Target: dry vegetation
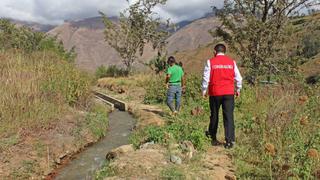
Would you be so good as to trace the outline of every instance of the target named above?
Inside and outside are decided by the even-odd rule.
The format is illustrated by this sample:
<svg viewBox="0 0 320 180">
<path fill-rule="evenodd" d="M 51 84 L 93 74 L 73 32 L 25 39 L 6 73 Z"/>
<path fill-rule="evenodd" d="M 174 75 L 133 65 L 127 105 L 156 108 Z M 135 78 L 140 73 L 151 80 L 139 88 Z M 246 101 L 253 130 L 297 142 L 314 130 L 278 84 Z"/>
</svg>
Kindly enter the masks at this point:
<svg viewBox="0 0 320 180">
<path fill-rule="evenodd" d="M 0 133 L 1 137 L 6 136 L 17 131 L 20 127 L 29 128 L 45 126 L 51 122 L 56 120 L 65 113 L 69 105 L 84 105 L 88 99 L 90 91 L 90 81 L 88 76 L 80 72 L 71 64 L 61 59 L 55 54 L 48 52 L 42 52 L 25 55 L 15 52 L 0 53 L 0 71 L 1 75 L 0 81 L 1 85 L 0 89 L 1 93 L 0 100 L 1 124 Z"/>
</svg>

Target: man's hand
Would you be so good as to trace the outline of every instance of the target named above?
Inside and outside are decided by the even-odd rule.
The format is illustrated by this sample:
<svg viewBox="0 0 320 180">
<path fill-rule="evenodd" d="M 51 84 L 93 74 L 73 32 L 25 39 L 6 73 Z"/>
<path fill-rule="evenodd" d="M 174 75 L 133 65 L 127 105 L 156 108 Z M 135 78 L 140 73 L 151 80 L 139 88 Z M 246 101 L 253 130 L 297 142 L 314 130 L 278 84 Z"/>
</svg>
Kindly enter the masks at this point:
<svg viewBox="0 0 320 180">
<path fill-rule="evenodd" d="M 167 82 L 165 85 L 166 89 L 169 89 L 169 84 Z"/>
<path fill-rule="evenodd" d="M 186 92 L 186 86 L 182 86 L 182 93 L 185 94 Z"/>
<path fill-rule="evenodd" d="M 202 97 L 205 99 L 207 99 L 208 96 L 206 91 L 203 91 L 202 93 Z"/>
<path fill-rule="evenodd" d="M 235 94 L 236 98 L 240 97 L 241 94 L 238 90 Z"/>
</svg>

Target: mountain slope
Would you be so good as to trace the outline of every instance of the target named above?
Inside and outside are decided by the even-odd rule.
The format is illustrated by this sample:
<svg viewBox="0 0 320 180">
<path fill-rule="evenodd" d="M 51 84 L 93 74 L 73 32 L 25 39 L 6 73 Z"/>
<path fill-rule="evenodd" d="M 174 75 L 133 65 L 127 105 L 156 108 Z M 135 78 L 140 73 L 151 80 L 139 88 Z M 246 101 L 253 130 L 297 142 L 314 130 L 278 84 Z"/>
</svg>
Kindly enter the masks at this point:
<svg viewBox="0 0 320 180">
<path fill-rule="evenodd" d="M 67 22 L 62 25 L 57 27 L 49 32 L 48 34 L 53 36 L 57 36 L 59 40 L 61 40 L 67 49 L 75 48 L 77 55 L 76 63 L 79 68 L 93 72 L 98 67 L 102 65 L 122 65 L 121 59 L 115 50 L 105 41 L 104 30 L 104 25 L 100 17 L 93 17 L 95 18 L 90 18 L 79 21 Z M 143 60 L 149 60 L 157 54 L 152 50 L 151 46 L 147 46 L 145 50 L 145 54 L 140 58 Z M 115 21 L 116 21 L 116 18 L 110 18 Z M 139 66 L 137 62 L 135 66 Z"/>
<path fill-rule="evenodd" d="M 206 17 L 208 18 L 203 18 L 195 21 L 186 26 L 175 33 L 170 37 L 168 39 L 168 52 L 172 54 L 173 53 L 179 51 L 193 50 L 206 45 L 212 42 L 213 42 L 214 38 L 212 37 L 208 31 L 214 29 L 220 25 L 218 18 L 214 17 Z"/>
<path fill-rule="evenodd" d="M 66 22 L 62 25 L 57 27 L 49 32 L 50 35 L 58 37 L 64 44 L 67 49 L 74 47 L 78 55 L 76 62 L 79 68 L 94 72 L 99 65 L 121 65 L 122 63 L 120 58 L 116 51 L 108 45 L 104 37 L 104 25 L 100 17 L 93 17 L 95 18 L 90 18 L 79 21 L 74 21 Z M 183 27 L 171 35 L 168 39 L 168 51 L 169 55 L 175 54 L 178 51 L 183 51 L 194 50 L 202 46 L 205 46 L 214 40 L 208 31 L 218 26 L 219 22 L 216 17 L 209 16 L 204 18 L 196 20 L 192 22 L 181 22 Z M 157 53 L 149 46 L 145 50 L 145 54 L 139 59 L 143 61 L 150 61 Z M 113 22 L 117 20 L 116 18 L 112 18 Z"/>
<path fill-rule="evenodd" d="M 97 67 L 101 65 L 118 64 L 119 57 L 115 51 L 105 42 L 104 38 L 103 29 L 91 29 L 83 27 L 77 27 L 69 23 L 64 23 L 64 24 L 56 28 L 49 32 L 50 35 L 58 36 L 58 39 L 62 41 L 66 49 L 70 49 L 74 46 L 77 54 L 76 64 L 82 69 L 85 69 L 90 71 L 94 71 Z"/>
</svg>

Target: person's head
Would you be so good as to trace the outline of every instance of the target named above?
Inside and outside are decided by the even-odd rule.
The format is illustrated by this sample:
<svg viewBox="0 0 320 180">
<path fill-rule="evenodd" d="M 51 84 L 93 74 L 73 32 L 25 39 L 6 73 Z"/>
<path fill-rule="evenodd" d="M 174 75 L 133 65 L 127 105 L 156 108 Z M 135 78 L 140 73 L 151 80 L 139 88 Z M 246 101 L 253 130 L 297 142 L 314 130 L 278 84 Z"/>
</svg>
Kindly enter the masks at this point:
<svg viewBox="0 0 320 180">
<path fill-rule="evenodd" d="M 225 54 L 227 49 L 225 48 L 227 47 L 223 44 L 217 44 L 214 49 L 215 53 L 216 56 L 217 54 L 221 53 Z"/>
<path fill-rule="evenodd" d="M 181 62 L 180 62 L 177 64 L 181 67 L 183 67 L 183 63 Z"/>
<path fill-rule="evenodd" d="M 168 64 L 171 66 L 175 65 L 176 61 L 174 57 L 172 56 L 171 55 L 168 59 Z"/>
</svg>

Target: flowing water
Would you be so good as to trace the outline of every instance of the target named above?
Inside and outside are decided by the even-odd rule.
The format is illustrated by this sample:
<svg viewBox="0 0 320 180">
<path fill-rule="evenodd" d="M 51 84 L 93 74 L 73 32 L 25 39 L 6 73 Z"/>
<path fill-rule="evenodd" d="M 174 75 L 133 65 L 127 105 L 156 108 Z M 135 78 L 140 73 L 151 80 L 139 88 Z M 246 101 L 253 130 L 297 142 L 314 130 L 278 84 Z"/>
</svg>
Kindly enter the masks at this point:
<svg viewBox="0 0 320 180">
<path fill-rule="evenodd" d="M 106 154 L 111 150 L 120 146 L 125 145 L 129 143 L 129 136 L 134 126 L 135 121 L 134 121 L 133 117 L 126 112 L 115 111 L 109 115 L 109 128 L 106 136 L 101 140 L 81 153 L 65 167 L 60 171 L 56 177 L 57 180 L 82 180 L 93 179 L 95 171 L 101 167 L 105 161 Z"/>
</svg>

